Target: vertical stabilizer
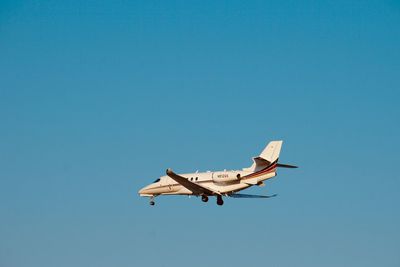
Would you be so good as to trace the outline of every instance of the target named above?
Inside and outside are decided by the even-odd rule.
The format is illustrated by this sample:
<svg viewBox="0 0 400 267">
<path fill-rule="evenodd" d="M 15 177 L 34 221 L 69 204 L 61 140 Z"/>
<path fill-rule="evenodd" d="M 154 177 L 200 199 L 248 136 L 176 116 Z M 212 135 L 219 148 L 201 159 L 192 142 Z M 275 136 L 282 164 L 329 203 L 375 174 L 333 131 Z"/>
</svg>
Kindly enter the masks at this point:
<svg viewBox="0 0 400 267">
<path fill-rule="evenodd" d="M 283 141 L 279 140 L 280 141 L 271 141 L 265 148 L 258 157 L 254 157 L 252 166 L 248 168 L 245 168 L 242 170 L 247 171 L 256 171 L 265 167 L 274 162 L 278 160 Z"/>
<path fill-rule="evenodd" d="M 266 160 L 271 163 L 275 161 L 279 158 L 279 156 L 283 141 L 271 141 L 262 152 L 259 157 Z"/>
</svg>

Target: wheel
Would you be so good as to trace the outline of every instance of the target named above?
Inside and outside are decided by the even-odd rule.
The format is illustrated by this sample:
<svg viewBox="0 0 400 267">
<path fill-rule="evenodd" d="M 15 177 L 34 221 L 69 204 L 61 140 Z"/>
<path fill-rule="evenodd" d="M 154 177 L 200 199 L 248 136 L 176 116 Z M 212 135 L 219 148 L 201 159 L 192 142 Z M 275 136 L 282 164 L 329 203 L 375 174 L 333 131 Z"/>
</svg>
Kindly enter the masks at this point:
<svg viewBox="0 0 400 267">
<path fill-rule="evenodd" d="M 202 197 L 202 201 L 204 202 L 208 202 L 208 197 L 204 195 Z"/>
<path fill-rule="evenodd" d="M 217 196 L 217 205 L 221 206 L 225 203 L 224 202 L 222 198 L 222 196 Z"/>
<path fill-rule="evenodd" d="M 150 201 L 149 205 L 150 204 L 152 206 L 156 205 L 155 204 L 155 202 L 154 201 Z"/>
</svg>

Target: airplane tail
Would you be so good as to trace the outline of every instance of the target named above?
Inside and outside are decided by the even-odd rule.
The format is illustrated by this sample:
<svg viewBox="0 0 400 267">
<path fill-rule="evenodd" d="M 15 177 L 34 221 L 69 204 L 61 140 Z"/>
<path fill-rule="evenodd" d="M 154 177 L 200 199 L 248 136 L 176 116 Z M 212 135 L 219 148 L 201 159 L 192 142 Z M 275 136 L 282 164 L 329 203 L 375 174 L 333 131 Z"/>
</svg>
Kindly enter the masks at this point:
<svg viewBox="0 0 400 267">
<path fill-rule="evenodd" d="M 275 161 L 279 158 L 279 156 L 283 141 L 271 141 L 262 152 L 259 157 L 271 163 Z"/>
<path fill-rule="evenodd" d="M 271 141 L 265 148 L 258 157 L 254 157 L 252 166 L 248 168 L 245 168 L 242 170 L 247 171 L 252 171 L 252 172 L 260 170 L 272 164 L 273 163 L 278 161 L 279 156 L 281 149 L 283 141 L 279 140 L 280 141 Z"/>
</svg>

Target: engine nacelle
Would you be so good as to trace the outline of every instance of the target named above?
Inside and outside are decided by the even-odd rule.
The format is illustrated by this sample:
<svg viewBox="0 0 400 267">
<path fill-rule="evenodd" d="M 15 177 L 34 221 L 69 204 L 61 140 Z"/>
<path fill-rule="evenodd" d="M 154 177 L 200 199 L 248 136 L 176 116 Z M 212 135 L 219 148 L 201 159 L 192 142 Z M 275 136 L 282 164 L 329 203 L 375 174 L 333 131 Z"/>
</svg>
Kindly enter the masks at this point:
<svg viewBox="0 0 400 267">
<path fill-rule="evenodd" d="M 241 177 L 240 173 L 231 171 L 225 171 L 221 172 L 214 172 L 212 177 L 214 182 L 221 183 L 226 182 L 239 181 Z"/>
</svg>

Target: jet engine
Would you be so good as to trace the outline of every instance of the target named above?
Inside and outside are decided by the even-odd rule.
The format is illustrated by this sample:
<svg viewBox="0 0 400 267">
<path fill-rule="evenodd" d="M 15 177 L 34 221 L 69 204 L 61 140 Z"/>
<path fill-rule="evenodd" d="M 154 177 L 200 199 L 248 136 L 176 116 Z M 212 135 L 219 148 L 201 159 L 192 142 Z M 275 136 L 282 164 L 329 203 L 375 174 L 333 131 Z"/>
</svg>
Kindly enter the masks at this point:
<svg viewBox="0 0 400 267">
<path fill-rule="evenodd" d="M 231 171 L 226 171 L 222 172 L 214 172 L 212 177 L 214 182 L 219 183 L 228 182 L 239 181 L 241 177 L 240 173 Z"/>
</svg>

